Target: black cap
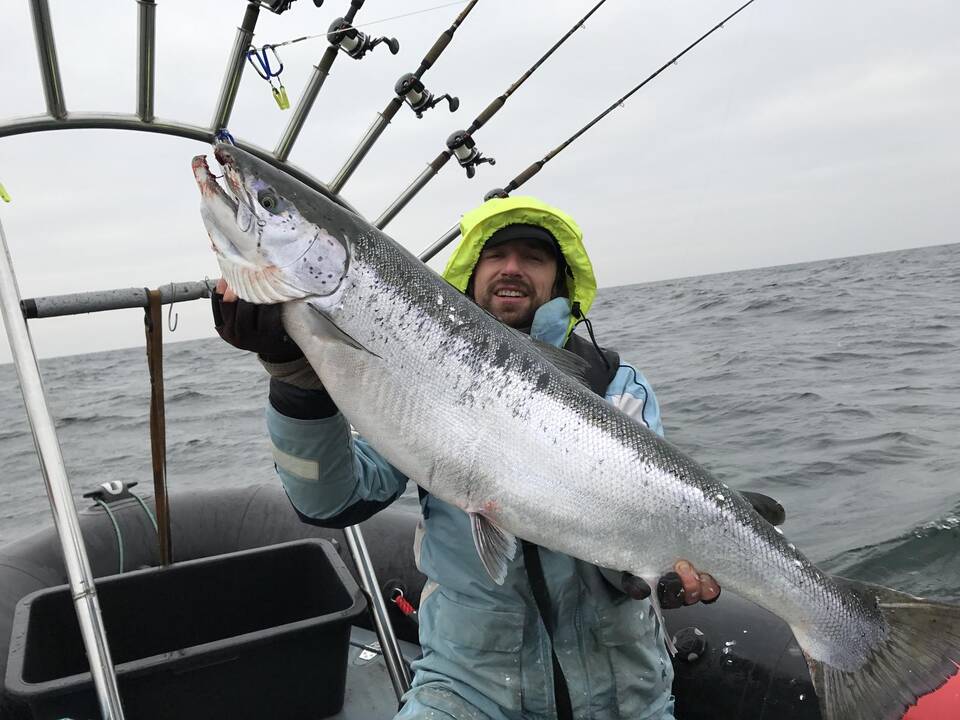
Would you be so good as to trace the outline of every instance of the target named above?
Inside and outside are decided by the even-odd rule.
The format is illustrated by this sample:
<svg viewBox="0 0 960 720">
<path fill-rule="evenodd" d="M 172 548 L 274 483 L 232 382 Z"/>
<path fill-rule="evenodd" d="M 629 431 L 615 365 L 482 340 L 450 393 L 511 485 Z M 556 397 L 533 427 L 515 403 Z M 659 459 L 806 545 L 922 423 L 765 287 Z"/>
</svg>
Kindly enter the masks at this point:
<svg viewBox="0 0 960 720">
<path fill-rule="evenodd" d="M 483 248 L 494 247 L 511 241 L 524 240 L 538 242 L 550 247 L 559 262 L 564 263 L 563 255 L 557 242 L 553 235 L 543 227 L 531 224 L 515 223 L 506 226 L 494 232 L 486 241 Z"/>
</svg>

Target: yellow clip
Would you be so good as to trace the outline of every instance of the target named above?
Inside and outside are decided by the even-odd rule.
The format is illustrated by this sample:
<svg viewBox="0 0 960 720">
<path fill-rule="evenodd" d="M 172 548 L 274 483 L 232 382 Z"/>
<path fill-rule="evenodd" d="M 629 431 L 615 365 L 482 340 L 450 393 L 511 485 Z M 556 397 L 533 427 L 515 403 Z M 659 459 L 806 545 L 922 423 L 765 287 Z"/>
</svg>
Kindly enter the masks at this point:
<svg viewBox="0 0 960 720">
<path fill-rule="evenodd" d="M 281 85 L 279 88 L 272 88 L 273 95 L 280 109 L 283 110 L 289 109 L 290 105 L 285 87 Z"/>
<path fill-rule="evenodd" d="M 0 182 L 0 199 L 7 203 L 11 202 L 11 198 L 2 184 Z"/>
</svg>

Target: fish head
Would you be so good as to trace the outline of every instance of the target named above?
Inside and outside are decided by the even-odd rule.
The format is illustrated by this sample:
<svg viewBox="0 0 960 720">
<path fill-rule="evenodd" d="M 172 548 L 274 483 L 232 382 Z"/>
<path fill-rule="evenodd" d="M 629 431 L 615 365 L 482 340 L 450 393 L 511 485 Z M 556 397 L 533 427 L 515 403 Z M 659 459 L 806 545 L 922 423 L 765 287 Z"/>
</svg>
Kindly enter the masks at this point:
<svg viewBox="0 0 960 720">
<path fill-rule="evenodd" d="M 232 145 L 217 143 L 214 147 L 214 156 L 222 171 L 221 176 L 213 173 L 204 154 L 194 157 L 192 163 L 193 172 L 202 196 L 201 213 L 224 278 L 241 299 L 258 304 L 269 304 L 311 297 L 335 296 L 348 270 L 350 253 L 346 242 L 311 218 L 324 217 L 316 210 L 318 193 L 251 154 Z"/>
</svg>

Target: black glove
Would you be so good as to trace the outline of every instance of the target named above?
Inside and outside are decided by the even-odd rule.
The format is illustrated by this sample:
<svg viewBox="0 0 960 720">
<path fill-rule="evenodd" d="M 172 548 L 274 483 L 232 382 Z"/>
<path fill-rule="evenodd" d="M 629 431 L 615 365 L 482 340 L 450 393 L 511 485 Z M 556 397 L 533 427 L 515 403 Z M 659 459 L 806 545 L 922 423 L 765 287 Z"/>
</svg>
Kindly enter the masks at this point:
<svg viewBox="0 0 960 720">
<path fill-rule="evenodd" d="M 212 309 L 215 329 L 226 342 L 237 348 L 257 353 L 263 360 L 273 363 L 288 362 L 303 357 L 303 352 L 285 333 L 281 320 L 281 308 L 280 304 L 260 305 L 240 300 L 233 302 L 224 302 L 222 293 L 213 292 L 211 296 Z"/>
</svg>

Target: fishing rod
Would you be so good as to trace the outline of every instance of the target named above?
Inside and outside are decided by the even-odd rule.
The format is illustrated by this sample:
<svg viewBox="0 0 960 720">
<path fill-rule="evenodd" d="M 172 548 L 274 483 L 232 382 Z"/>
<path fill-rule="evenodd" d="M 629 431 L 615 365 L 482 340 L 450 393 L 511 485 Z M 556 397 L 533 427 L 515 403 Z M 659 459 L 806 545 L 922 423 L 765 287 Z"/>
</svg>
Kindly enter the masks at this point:
<svg viewBox="0 0 960 720">
<path fill-rule="evenodd" d="M 478 165 L 486 163 L 493 165 L 496 161 L 492 158 L 482 156 L 473 138 L 473 134 L 482 127 L 502 108 L 506 101 L 574 32 L 583 27 L 587 19 L 607 1 L 601 0 L 587 13 L 581 18 L 541 57 L 516 81 L 501 95 L 496 98 L 478 115 L 467 129 L 454 132 L 446 140 L 447 148 L 435 158 L 393 203 L 389 205 L 374 223 L 377 228 L 382 230 L 437 173 L 454 155 L 465 170 L 468 178 L 474 177 Z"/>
<path fill-rule="evenodd" d="M 624 102 L 663 72 L 717 30 L 723 28 L 726 23 L 756 0 L 749 0 L 723 19 L 680 52 L 672 57 L 644 80 L 614 102 L 571 136 L 541 159 L 533 163 L 502 188 L 494 188 L 484 196 L 484 200 L 507 197 L 509 193 L 517 189 L 533 177 L 551 160 L 615 109 L 622 106 Z M 423 262 L 429 261 L 441 250 L 460 235 L 459 222 L 419 255 Z"/>
<path fill-rule="evenodd" d="M 446 98 L 451 112 L 456 111 L 459 106 L 459 99 L 448 94 L 441 95 L 436 97 L 426 89 L 421 79 L 423 75 L 436 61 L 453 38 L 455 32 L 480 0 L 472 0 L 459 14 L 450 27 L 442 33 L 424 57 L 415 73 L 404 74 L 396 83 L 395 90 L 396 95 L 378 115 L 357 146 L 328 186 L 332 193 L 339 194 L 344 185 L 385 130 L 405 101 L 420 119 L 424 113 Z"/>
</svg>

